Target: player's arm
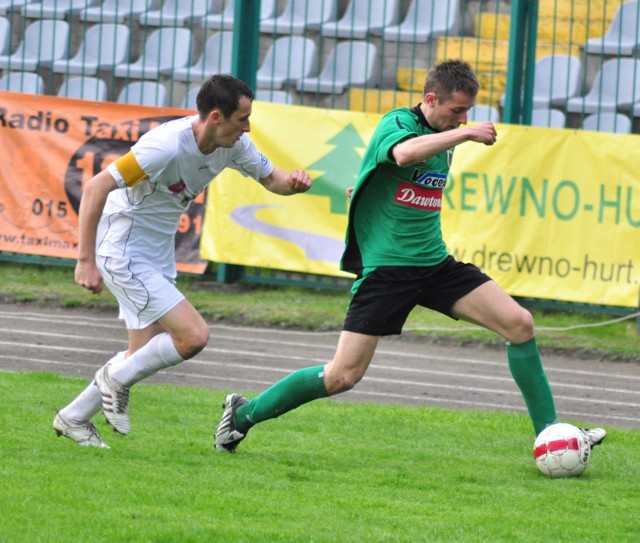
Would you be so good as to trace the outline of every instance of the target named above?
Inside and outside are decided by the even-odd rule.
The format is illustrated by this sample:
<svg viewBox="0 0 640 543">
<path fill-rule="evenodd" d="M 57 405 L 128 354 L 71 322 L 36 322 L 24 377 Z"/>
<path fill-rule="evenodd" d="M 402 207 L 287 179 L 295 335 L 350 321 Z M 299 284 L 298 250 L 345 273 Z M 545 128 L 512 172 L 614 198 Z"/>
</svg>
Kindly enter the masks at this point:
<svg viewBox="0 0 640 543">
<path fill-rule="evenodd" d="M 274 168 L 272 172 L 266 177 L 260 179 L 260 183 L 269 191 L 280 195 L 289 195 L 306 192 L 312 187 L 312 180 L 305 171 L 295 169 L 290 173 L 278 168 Z"/>
<path fill-rule="evenodd" d="M 101 216 L 109 193 L 117 187 L 116 181 L 107 170 L 103 170 L 87 182 L 84 188 L 80 204 L 78 224 L 78 237 L 79 247 L 78 258 L 75 270 L 75 282 L 96 294 L 102 293 L 103 281 L 95 261 L 96 233 L 99 220 Z"/>
<path fill-rule="evenodd" d="M 408 166 L 421 163 L 430 158 L 462 143 L 470 141 L 491 145 L 496 142 L 497 132 L 492 122 L 488 121 L 471 126 L 467 126 L 451 130 L 405 139 L 393 147 L 392 152 L 394 159 L 399 166 Z"/>
</svg>

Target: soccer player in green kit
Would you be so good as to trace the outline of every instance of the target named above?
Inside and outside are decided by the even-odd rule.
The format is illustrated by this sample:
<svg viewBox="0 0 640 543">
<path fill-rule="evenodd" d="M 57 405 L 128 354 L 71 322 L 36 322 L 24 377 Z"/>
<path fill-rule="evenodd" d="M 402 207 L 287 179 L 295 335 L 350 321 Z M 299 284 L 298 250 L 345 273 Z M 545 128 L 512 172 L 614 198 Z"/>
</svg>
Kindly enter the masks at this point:
<svg viewBox="0 0 640 543">
<path fill-rule="evenodd" d="M 493 122 L 485 122 L 466 127 L 469 111 L 474 105 L 479 88 L 478 80 L 468 64 L 459 60 L 445 60 L 434 66 L 426 78 L 422 103 L 412 108 L 395 108 L 383 117 L 369 143 L 352 192 L 345 248 L 340 268 L 357 274 L 334 359 L 326 365 L 305 368 L 292 373 L 250 401 L 237 394 L 228 394 L 223 405 L 223 417 L 216 430 L 215 443 L 216 450 L 233 452 L 255 424 L 277 417 L 312 400 L 344 392 L 352 388 L 363 378 L 373 356 L 380 336 L 399 334 L 410 312 L 418 305 L 485 327 L 505 337 L 509 368 L 524 398 L 536 435 L 557 420 L 553 396 L 537 349 L 532 315 L 476 266 L 456 261 L 448 252 L 442 236 L 440 219 L 442 196 L 455 147 L 464 142 L 494 145 L 497 135 Z M 607 433 L 602 428 L 583 429 L 592 446 L 601 443 Z"/>
</svg>

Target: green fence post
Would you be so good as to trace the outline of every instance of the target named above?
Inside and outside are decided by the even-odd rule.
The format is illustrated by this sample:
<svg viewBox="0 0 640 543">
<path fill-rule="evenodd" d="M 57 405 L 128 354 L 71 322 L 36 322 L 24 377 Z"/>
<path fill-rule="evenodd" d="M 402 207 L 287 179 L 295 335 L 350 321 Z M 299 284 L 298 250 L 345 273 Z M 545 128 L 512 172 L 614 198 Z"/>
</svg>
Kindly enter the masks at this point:
<svg viewBox="0 0 640 543">
<path fill-rule="evenodd" d="M 260 34 L 260 10 L 261 0 L 235 0 L 235 17 L 233 31 L 232 75 L 244 81 L 249 87 L 255 91 L 256 87 Z"/>
<path fill-rule="evenodd" d="M 233 34 L 232 75 L 245 82 L 254 92 L 256 87 L 260 34 L 260 0 L 235 0 L 235 16 Z M 241 266 L 219 263 L 217 269 L 217 281 L 225 283 L 231 283 L 241 278 L 245 269 Z"/>
<path fill-rule="evenodd" d="M 522 87 L 524 80 L 523 73 L 525 62 L 525 52 L 527 48 L 527 39 L 530 39 L 527 22 L 529 11 L 529 0 L 513 0 L 511 6 L 511 19 L 509 41 L 509 51 L 505 103 L 503 115 L 505 123 L 519 124 L 523 105 L 523 94 Z M 535 50 L 535 30 L 533 36 Z"/>
<path fill-rule="evenodd" d="M 526 50 L 525 57 L 526 61 L 524 75 L 524 87 L 521 114 L 523 124 L 531 125 L 535 71 L 537 39 L 538 15 L 538 0 L 527 0 L 527 31 Z"/>
</svg>

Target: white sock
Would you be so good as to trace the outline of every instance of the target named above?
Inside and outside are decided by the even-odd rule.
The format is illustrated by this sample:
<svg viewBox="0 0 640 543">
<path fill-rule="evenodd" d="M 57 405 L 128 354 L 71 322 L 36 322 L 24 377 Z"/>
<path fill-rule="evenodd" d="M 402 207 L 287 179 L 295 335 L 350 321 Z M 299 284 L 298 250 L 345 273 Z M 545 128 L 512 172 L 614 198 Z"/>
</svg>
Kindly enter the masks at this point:
<svg viewBox="0 0 640 543">
<path fill-rule="evenodd" d="M 109 372 L 109 376 L 126 386 L 130 386 L 149 376 L 153 375 L 162 369 L 168 367 L 178 364 L 184 360 L 177 351 L 171 337 L 168 333 L 164 332 L 155 336 L 145 345 L 132 355 L 111 365 Z"/>
<path fill-rule="evenodd" d="M 81 422 L 89 421 L 97 413 L 101 410 L 102 404 L 101 394 L 94 381 L 92 381 L 71 403 L 64 408 L 60 410 L 61 415 L 66 419 Z M 118 353 L 106 363 L 111 364 L 124 360 L 125 351 Z"/>
</svg>

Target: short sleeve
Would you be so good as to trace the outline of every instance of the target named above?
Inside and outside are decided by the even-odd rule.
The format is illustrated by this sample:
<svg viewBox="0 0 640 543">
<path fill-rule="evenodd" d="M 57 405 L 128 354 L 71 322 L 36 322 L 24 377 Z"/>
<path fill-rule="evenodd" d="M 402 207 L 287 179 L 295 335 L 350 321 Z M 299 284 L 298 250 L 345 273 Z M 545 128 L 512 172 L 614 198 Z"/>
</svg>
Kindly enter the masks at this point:
<svg viewBox="0 0 640 543">
<path fill-rule="evenodd" d="M 243 134 L 234 149 L 234 154 L 229 166 L 247 177 L 251 177 L 258 181 L 267 177 L 272 173 L 274 168 L 271 162 L 266 156 L 259 152 L 247 134 Z"/>
<path fill-rule="evenodd" d="M 374 138 L 376 149 L 376 162 L 380 164 L 389 163 L 394 163 L 391 153 L 392 148 L 399 143 L 404 140 L 418 136 L 416 121 L 410 110 L 399 109 L 391 112 L 384 116 L 377 128 Z"/>
<path fill-rule="evenodd" d="M 174 158 L 178 147 L 175 134 L 165 124 L 143 135 L 132 147 L 130 151 L 109 165 L 108 169 L 120 188 L 131 187 L 146 179 L 153 182 Z"/>
</svg>

